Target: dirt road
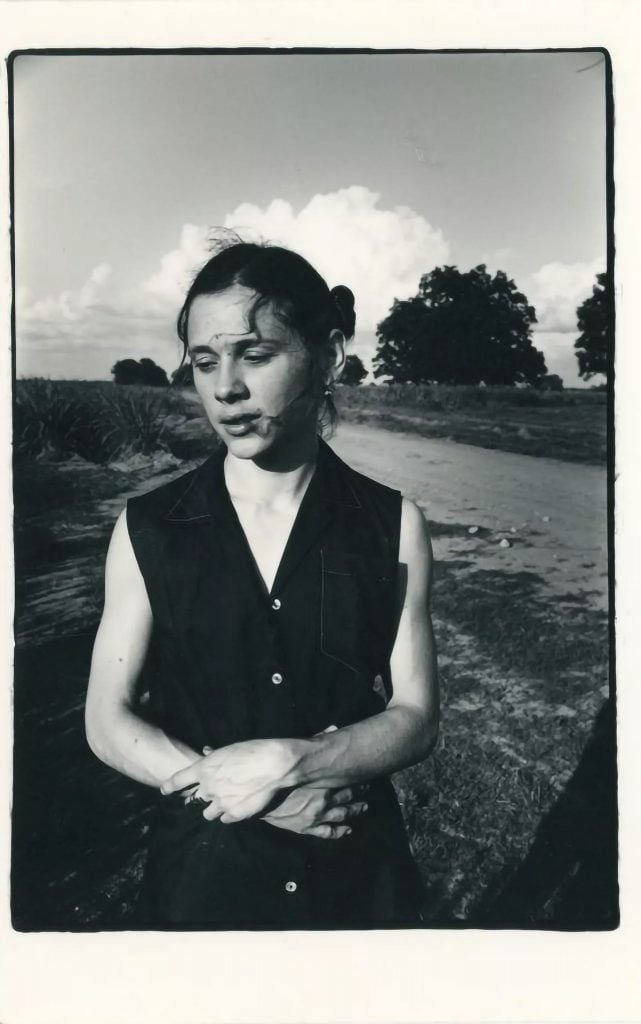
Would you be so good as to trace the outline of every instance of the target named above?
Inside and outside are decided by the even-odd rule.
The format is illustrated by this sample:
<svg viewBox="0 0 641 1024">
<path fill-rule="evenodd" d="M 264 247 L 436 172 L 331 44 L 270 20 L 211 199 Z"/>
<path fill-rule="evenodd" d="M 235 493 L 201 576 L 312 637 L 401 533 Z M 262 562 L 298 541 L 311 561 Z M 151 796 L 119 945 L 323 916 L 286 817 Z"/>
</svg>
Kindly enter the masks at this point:
<svg viewBox="0 0 641 1024">
<path fill-rule="evenodd" d="M 341 424 L 331 446 L 353 467 L 398 489 L 420 505 L 435 525 L 434 540 L 437 558 L 473 552 L 485 568 L 537 572 L 553 593 L 582 593 L 591 605 L 603 609 L 607 607 L 606 471 L 599 467 L 510 453 L 353 424 Z M 436 524 L 467 527 L 457 533 L 437 530 Z M 479 527 L 476 534 L 468 534 L 468 527 Z M 502 538 L 511 546 L 499 545 Z"/>
</svg>

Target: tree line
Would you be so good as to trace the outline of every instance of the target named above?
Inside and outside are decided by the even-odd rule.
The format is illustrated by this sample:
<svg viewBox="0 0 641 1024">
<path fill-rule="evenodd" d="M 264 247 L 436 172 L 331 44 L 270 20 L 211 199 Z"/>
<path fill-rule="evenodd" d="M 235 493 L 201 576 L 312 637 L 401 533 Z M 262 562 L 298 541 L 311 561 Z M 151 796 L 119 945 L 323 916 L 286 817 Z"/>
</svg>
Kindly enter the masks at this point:
<svg viewBox="0 0 641 1024">
<path fill-rule="evenodd" d="M 388 314 L 377 326 L 377 347 L 373 362 L 373 375 L 387 383 L 422 383 L 506 385 L 563 388 L 562 380 L 556 375 L 548 373 L 543 354 L 533 343 L 532 328 L 537 321 L 535 309 L 502 270 L 490 275 L 483 263 L 465 273 L 454 266 L 437 267 L 422 277 L 416 295 L 404 300 L 395 299 Z M 614 304 L 611 280 L 606 273 L 599 273 L 590 296 L 577 308 L 577 326 L 580 333 L 574 344 L 581 377 L 587 380 L 597 374 L 607 374 L 612 357 Z M 115 383 L 166 387 L 170 385 L 166 372 L 150 358 L 120 360 L 111 368 Z M 357 385 L 368 373 L 358 355 L 348 355 L 341 379 L 342 384 Z M 179 387 L 193 386 L 192 365 L 185 363 L 171 374 L 171 384 Z"/>
</svg>

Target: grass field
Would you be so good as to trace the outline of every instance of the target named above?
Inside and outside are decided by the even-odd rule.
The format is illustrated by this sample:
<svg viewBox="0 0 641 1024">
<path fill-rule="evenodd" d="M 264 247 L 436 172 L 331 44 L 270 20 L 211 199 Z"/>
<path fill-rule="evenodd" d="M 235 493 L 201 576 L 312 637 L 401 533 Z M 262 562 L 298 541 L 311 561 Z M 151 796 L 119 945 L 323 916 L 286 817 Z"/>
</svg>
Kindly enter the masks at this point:
<svg viewBox="0 0 641 1024">
<path fill-rule="evenodd" d="M 557 392 L 501 387 L 455 387 L 406 385 L 345 387 L 337 389 L 337 408 L 345 420 L 433 437 L 524 454 L 599 464 L 606 460 L 606 394 L 602 391 L 580 390 Z"/>
<path fill-rule="evenodd" d="M 587 390 L 548 392 L 528 388 L 409 385 L 378 386 L 338 387 L 335 400 L 342 420 L 519 453 L 602 465 L 606 458 L 606 392 Z M 120 456 L 164 450 L 182 458 L 197 454 L 199 439 L 210 437 L 195 391 L 116 386 L 108 382 L 61 382 L 36 379 L 19 381 L 16 388 L 15 445 L 19 455 L 77 455 L 102 464 Z"/>
<path fill-rule="evenodd" d="M 424 916 L 431 926 L 606 928 L 616 926 L 616 821 L 614 746 L 608 696 L 608 617 L 584 595 L 563 591 L 552 600 L 540 574 L 522 569 L 506 571 L 484 557 L 497 543 L 490 529 L 482 528 L 470 539 L 467 523 L 431 521 L 437 560 L 434 603 L 443 699 L 443 730 L 434 756 L 395 778 L 413 847 L 429 890 Z M 150 809 L 149 791 L 102 766 L 87 750 L 83 728 L 83 705 L 91 648 L 101 608 L 103 563 L 111 527 L 126 495 L 147 488 L 189 468 L 207 449 L 212 439 L 191 396 L 172 392 L 156 393 L 77 383 L 62 388 L 43 381 L 18 386 L 18 407 L 31 387 L 31 406 L 17 416 L 15 467 L 16 575 L 15 781 L 13 823 L 13 918 L 19 930 L 131 927 L 143 864 Z M 588 396 L 562 407 L 566 437 L 578 430 L 588 407 L 602 412 L 601 396 Z M 349 389 L 360 394 L 353 402 L 367 401 L 367 389 Z M 83 432 L 82 402 L 92 430 Z"/>
</svg>

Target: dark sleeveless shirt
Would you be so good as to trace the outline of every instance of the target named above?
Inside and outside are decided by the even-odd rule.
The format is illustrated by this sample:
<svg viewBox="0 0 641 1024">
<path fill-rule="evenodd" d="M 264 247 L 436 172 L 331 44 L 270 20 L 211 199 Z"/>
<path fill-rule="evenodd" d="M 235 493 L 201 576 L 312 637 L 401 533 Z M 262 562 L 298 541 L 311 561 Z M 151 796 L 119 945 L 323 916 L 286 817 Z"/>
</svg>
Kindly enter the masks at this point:
<svg viewBox="0 0 641 1024">
<path fill-rule="evenodd" d="M 223 447 L 192 473 L 128 502 L 127 521 L 132 544 L 147 590 L 155 623 L 142 684 L 148 688 L 150 717 L 161 729 L 198 751 L 253 738 L 308 737 L 332 725 L 343 727 L 383 711 L 391 693 L 390 658 L 395 634 L 401 494 L 352 470 L 321 440 L 317 465 L 298 512 L 270 593 L 266 591 L 225 485 Z M 422 888 L 409 848 L 394 791 L 389 780 L 377 780 L 368 795 L 369 812 L 352 823 L 353 834 L 337 841 L 302 836 L 256 820 L 230 825 L 206 821 L 198 804 L 185 806 L 180 796 L 161 798 L 151 836 L 147 877 L 148 902 L 155 925 L 208 928 L 369 927 L 414 923 L 420 911 Z"/>
</svg>

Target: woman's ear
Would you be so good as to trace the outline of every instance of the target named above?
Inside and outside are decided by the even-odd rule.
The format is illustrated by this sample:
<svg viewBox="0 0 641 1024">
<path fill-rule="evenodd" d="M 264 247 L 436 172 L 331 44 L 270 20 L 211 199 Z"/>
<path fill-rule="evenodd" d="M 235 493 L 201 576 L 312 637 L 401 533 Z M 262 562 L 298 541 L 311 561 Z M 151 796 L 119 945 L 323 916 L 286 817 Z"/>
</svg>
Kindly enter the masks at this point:
<svg viewBox="0 0 641 1024">
<path fill-rule="evenodd" d="M 335 329 L 330 332 L 328 340 L 328 355 L 327 372 L 329 379 L 329 383 L 333 384 L 339 379 L 345 364 L 345 348 L 346 342 L 343 334 L 339 329 Z"/>
</svg>

